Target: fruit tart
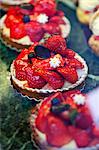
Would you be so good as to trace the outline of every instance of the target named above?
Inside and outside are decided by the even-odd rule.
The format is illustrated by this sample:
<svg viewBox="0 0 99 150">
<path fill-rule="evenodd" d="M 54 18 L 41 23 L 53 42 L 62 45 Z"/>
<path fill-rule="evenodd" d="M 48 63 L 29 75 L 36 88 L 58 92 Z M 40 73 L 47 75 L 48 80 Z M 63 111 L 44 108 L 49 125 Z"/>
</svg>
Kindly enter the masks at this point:
<svg viewBox="0 0 99 150">
<path fill-rule="evenodd" d="M 90 29 L 91 29 L 93 34 L 92 35 L 89 40 L 89 44 L 92 49 L 95 53 L 95 54 L 99 56 L 99 10 L 95 12 L 90 22 Z"/>
<path fill-rule="evenodd" d="M 67 18 L 65 17 L 63 12 L 59 10 L 56 9 L 56 2 L 53 0 L 48 0 L 50 1 L 44 0 L 38 0 L 33 4 L 26 4 L 22 5 L 19 7 L 11 7 L 6 15 L 4 15 L 1 19 L 1 23 L 0 21 L 1 27 L 1 37 L 6 45 L 19 50 L 20 49 L 28 47 L 34 43 L 37 42 L 44 42 L 45 38 L 50 36 L 51 35 L 56 34 L 60 35 L 65 38 L 67 37 L 70 31 L 70 24 Z"/>
<path fill-rule="evenodd" d="M 99 0 L 80 0 L 78 1 L 77 16 L 80 22 L 85 24 L 89 24 L 90 18 L 95 11 L 99 8 Z"/>
<path fill-rule="evenodd" d="M 30 3 L 34 3 L 34 0 L 0 0 L 0 5 L 3 10 L 7 11 L 9 8 L 10 7 L 15 6 L 13 7 L 17 6 L 21 6 L 20 5 L 25 3 L 26 4 Z"/>
<path fill-rule="evenodd" d="M 67 48 L 66 44 L 65 39 L 58 35 L 54 35 L 47 39 L 42 45 L 38 43 L 33 44 L 29 49 L 23 49 L 19 55 L 13 62 L 11 66 L 11 75 L 12 85 L 19 91 L 24 95 L 26 95 L 30 97 L 40 98 L 41 97 L 45 97 L 49 94 L 50 94 L 54 92 L 67 90 L 71 88 L 73 88 L 81 84 L 85 79 L 87 75 L 88 71 L 88 69 L 85 61 L 76 53 L 72 50 Z"/>
<path fill-rule="evenodd" d="M 92 119 L 90 112 L 87 107 L 86 102 L 86 96 L 79 91 L 77 90 L 72 90 L 74 91 L 63 92 L 65 93 L 58 92 L 46 98 L 37 106 L 35 112 L 34 109 L 31 112 L 30 120 L 30 124 L 32 132 L 32 138 L 36 143 L 38 147 L 42 150 L 84 150 L 87 146 L 88 150 L 94 149 L 97 150 L 99 149 L 99 128 L 96 127 Z"/>
</svg>

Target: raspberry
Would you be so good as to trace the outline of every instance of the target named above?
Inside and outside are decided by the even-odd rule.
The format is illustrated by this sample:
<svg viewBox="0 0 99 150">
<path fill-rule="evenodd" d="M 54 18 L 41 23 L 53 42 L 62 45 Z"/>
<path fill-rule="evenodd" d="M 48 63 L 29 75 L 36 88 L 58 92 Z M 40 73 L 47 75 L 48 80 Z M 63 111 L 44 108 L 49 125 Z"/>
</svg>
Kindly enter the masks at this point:
<svg viewBox="0 0 99 150">
<path fill-rule="evenodd" d="M 76 121 L 76 126 L 82 129 L 86 129 L 92 126 L 92 119 L 90 115 L 82 113 L 78 113 L 80 114 L 76 117 L 75 123 Z"/>
<path fill-rule="evenodd" d="M 35 5 L 34 12 L 40 13 L 38 14 L 44 13 L 48 16 L 50 17 L 54 15 L 56 12 L 56 4 L 54 0 L 38 0 Z"/>
<path fill-rule="evenodd" d="M 38 22 L 30 22 L 25 24 L 25 29 L 26 33 L 30 38 L 32 42 L 37 42 L 41 40 L 44 34 L 44 32 L 41 26 Z"/>
<path fill-rule="evenodd" d="M 43 27 L 44 31 L 49 33 L 50 34 L 61 34 L 61 30 L 59 26 L 58 27 L 57 23 L 51 22 L 48 23 L 43 25 Z"/>
<path fill-rule="evenodd" d="M 54 17 L 50 18 L 49 22 L 55 23 L 58 24 L 65 24 L 64 20 L 59 16 L 52 16 Z"/>
</svg>

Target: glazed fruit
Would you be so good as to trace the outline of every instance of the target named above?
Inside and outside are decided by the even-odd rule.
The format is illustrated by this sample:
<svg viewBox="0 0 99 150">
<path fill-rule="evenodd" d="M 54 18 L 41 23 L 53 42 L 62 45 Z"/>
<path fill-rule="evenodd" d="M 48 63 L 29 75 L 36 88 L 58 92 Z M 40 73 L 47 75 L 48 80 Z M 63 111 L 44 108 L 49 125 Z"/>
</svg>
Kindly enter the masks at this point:
<svg viewBox="0 0 99 150">
<path fill-rule="evenodd" d="M 5 17 L 3 22 L 5 26 L 3 28 L 4 35 L 6 34 L 5 31 L 6 28 L 8 28 L 10 32 L 9 33 L 7 36 L 7 38 L 11 39 L 11 41 L 15 42 L 18 44 L 29 46 L 35 42 L 44 41 L 44 40 L 47 35 L 51 35 L 55 34 L 62 35 L 63 37 L 66 37 L 70 30 L 70 27 L 67 25 L 69 24 L 65 17 L 63 12 L 61 11 L 57 11 L 56 6 L 56 2 L 53 0 L 48 0 L 50 1 L 44 0 L 39 0 L 32 3 L 25 4 L 19 5 L 21 6 L 12 7 L 8 10 L 7 15 L 3 16 Z M 68 33 L 64 36 L 63 36 L 63 30 L 65 30 L 65 26 L 68 31 Z M 23 38 L 25 38 L 26 41 L 26 45 L 24 42 Z M 20 41 L 15 41 L 12 39 L 18 40 Z"/>
<path fill-rule="evenodd" d="M 32 88 L 36 88 L 40 89 L 47 86 L 51 89 L 55 89 L 54 90 L 64 87 L 65 82 L 68 82 L 72 84 L 76 83 L 78 80 L 79 79 L 77 69 L 83 69 L 84 67 L 84 65 L 80 61 L 75 58 L 75 52 L 74 52 L 71 50 L 68 51 L 65 41 L 61 36 L 57 35 L 51 37 L 46 40 L 45 44 L 39 44 L 38 42 L 34 44 L 28 49 L 24 49 L 19 55 L 14 62 L 15 70 L 16 74 L 16 78 L 20 80 L 26 80 L 28 84 L 28 87 Z M 35 33 L 37 31 L 33 29 Z M 25 75 L 25 74 L 27 74 L 26 78 Z M 30 25 L 32 25 L 31 22 Z M 64 54 L 68 53 L 67 54 L 67 55 Z M 28 27 L 27 30 L 29 29 Z M 32 28 L 31 31 L 32 33 Z"/>
<path fill-rule="evenodd" d="M 61 148 L 62 148 L 67 145 L 73 141 L 75 142 L 77 147 L 75 148 L 81 148 L 93 146 L 97 144 L 99 144 L 99 136 L 98 131 L 99 129 L 96 127 L 95 126 L 88 109 L 86 103 L 86 96 L 83 94 L 78 90 L 72 90 L 74 91 L 64 92 L 63 94 L 59 92 L 48 97 L 38 106 L 38 112 L 35 118 L 35 129 L 44 134 L 46 138 L 43 144 L 45 143 L 47 144 L 48 143 L 50 147 Z M 74 108 L 73 104 L 68 101 L 68 99 L 72 99 L 73 103 L 75 103 L 75 105 L 79 105 L 79 107 L 76 107 Z M 80 108 L 81 112 L 79 112 L 79 110 Z M 38 137 L 39 137 L 39 133 L 37 132 L 38 133 Z M 82 105 L 80 104 L 81 102 L 82 104 Z M 32 126 L 34 125 L 32 124 L 31 124 Z M 76 102 L 75 100 L 76 98 Z M 82 106 L 83 104 L 83 108 Z"/>
</svg>

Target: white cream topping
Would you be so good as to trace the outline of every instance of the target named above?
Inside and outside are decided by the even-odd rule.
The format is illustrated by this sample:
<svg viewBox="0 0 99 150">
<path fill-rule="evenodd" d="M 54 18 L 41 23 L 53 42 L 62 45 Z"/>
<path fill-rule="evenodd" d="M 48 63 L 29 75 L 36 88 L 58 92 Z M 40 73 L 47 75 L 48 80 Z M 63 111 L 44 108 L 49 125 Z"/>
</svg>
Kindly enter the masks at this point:
<svg viewBox="0 0 99 150">
<path fill-rule="evenodd" d="M 19 5 L 23 3 L 28 3 L 32 0 L 0 0 L 0 2 L 5 3 L 3 4 L 14 5 Z"/>
<path fill-rule="evenodd" d="M 99 36 L 99 17 L 98 15 L 92 23 L 91 28 L 91 29 L 94 35 Z"/>
<path fill-rule="evenodd" d="M 99 0 L 79 0 L 79 7 L 84 10 L 93 11 L 96 6 L 99 5 Z"/>
<path fill-rule="evenodd" d="M 51 67 L 55 68 L 59 67 L 61 63 L 60 59 L 60 55 L 58 54 L 56 55 L 52 58 L 50 58 L 50 62 L 49 62 Z"/>
<path fill-rule="evenodd" d="M 37 17 L 37 21 L 40 23 L 44 24 L 48 22 L 48 16 L 45 14 L 41 14 Z"/>
<path fill-rule="evenodd" d="M 78 105 L 84 105 L 85 103 L 85 97 L 81 94 L 75 94 L 75 96 L 73 98 L 74 102 Z"/>
</svg>

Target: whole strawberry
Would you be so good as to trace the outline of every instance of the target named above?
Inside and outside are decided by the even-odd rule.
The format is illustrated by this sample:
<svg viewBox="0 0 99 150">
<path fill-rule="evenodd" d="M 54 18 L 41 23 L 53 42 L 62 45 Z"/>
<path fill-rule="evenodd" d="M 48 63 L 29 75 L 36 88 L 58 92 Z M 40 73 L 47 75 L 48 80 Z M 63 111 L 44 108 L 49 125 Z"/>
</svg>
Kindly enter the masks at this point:
<svg viewBox="0 0 99 150">
<path fill-rule="evenodd" d="M 52 51 L 60 54 L 64 54 L 64 53 L 66 50 L 66 42 L 64 38 L 63 38 L 59 35 L 55 35 L 51 37 L 46 41 L 45 46 L 46 47 Z"/>
</svg>

